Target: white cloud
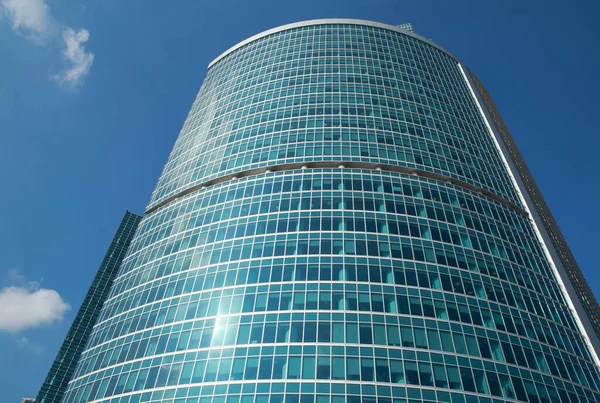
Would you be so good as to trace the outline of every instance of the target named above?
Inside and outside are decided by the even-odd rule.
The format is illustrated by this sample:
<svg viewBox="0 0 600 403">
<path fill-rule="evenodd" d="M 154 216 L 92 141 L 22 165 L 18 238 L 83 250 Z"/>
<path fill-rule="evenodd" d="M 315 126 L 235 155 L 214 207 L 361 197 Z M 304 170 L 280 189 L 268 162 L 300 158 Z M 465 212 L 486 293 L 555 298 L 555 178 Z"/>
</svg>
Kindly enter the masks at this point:
<svg viewBox="0 0 600 403">
<path fill-rule="evenodd" d="M 94 60 L 94 54 L 85 50 L 84 45 L 89 39 L 89 32 L 83 28 L 76 33 L 72 28 L 68 28 L 63 31 L 63 40 L 66 47 L 63 51 L 63 57 L 71 65 L 62 73 L 54 77 L 58 82 L 72 86 L 76 86 L 80 84 L 82 79 L 89 73 Z"/>
<path fill-rule="evenodd" d="M 65 312 L 70 309 L 69 305 L 60 297 L 59 293 L 54 290 L 47 289 L 29 290 L 25 288 L 12 286 L 4 288 L 0 292 L 0 331 L 16 332 L 52 323 L 63 319 Z"/>
<path fill-rule="evenodd" d="M 14 31 L 40 44 L 52 40 L 58 40 L 55 36 L 58 32 L 58 27 L 62 25 L 55 20 L 45 0 L 0 0 L 0 10 L 10 21 Z M 62 34 L 63 49 L 62 55 L 68 65 L 64 71 L 51 77 L 56 81 L 70 87 L 75 87 L 81 84 L 82 80 L 89 72 L 94 60 L 94 53 L 85 50 L 84 43 L 88 41 L 90 34 L 85 28 L 77 31 L 70 27 L 63 25 Z"/>
<path fill-rule="evenodd" d="M 9 19 L 14 30 L 35 40 L 43 40 L 46 36 L 50 34 L 51 28 L 54 22 L 48 6 L 44 0 L 0 0 L 0 4 L 5 14 Z"/>
<path fill-rule="evenodd" d="M 40 283 L 35 281 L 26 283 L 25 278 L 18 269 L 11 269 L 6 273 L 6 278 L 14 284 L 3 288 L 0 292 L 0 331 L 17 332 L 28 329 L 50 324 L 63 319 L 64 314 L 71 308 L 61 297 L 57 291 L 43 288 L 39 288 Z M 20 338 L 23 344 L 28 339 Z"/>
</svg>

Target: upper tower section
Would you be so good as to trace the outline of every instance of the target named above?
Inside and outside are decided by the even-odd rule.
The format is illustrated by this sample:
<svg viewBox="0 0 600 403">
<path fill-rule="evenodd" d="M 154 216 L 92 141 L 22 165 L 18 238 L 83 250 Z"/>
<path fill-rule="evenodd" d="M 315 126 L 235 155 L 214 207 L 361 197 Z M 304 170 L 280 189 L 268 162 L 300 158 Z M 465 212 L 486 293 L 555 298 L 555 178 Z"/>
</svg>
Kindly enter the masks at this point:
<svg viewBox="0 0 600 403">
<path fill-rule="evenodd" d="M 151 211 L 177 197 L 216 179 L 257 169 L 264 169 L 290 164 L 324 162 L 379 164 L 423 171 L 465 182 L 519 206 L 520 201 L 459 69 L 457 60 L 442 48 L 404 28 L 366 21 L 336 19 L 310 21 L 287 25 L 264 32 L 235 45 L 212 62 L 206 77 L 147 207 Z"/>
</svg>

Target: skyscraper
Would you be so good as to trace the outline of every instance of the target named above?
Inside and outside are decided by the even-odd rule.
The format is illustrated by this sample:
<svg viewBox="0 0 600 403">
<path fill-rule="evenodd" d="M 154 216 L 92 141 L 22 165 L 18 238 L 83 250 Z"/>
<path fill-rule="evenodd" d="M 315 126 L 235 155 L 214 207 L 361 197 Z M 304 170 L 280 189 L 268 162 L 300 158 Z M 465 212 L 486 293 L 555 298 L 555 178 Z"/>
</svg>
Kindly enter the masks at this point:
<svg viewBox="0 0 600 403">
<path fill-rule="evenodd" d="M 85 347 L 101 309 L 135 232 L 142 217 L 127 211 L 121 222 L 119 227 L 96 274 L 91 285 L 43 384 L 35 400 L 38 403 L 60 403 L 80 357 Z"/>
<path fill-rule="evenodd" d="M 239 43 L 213 61 L 152 196 L 146 212 L 72 378 L 63 402 L 157 403 L 370 402 L 600 402 L 600 362 L 598 358 L 598 306 L 490 98 L 476 78 L 460 61 L 436 44 L 413 33 L 408 25 L 398 27 L 358 20 L 315 20 L 272 29 Z"/>
</svg>

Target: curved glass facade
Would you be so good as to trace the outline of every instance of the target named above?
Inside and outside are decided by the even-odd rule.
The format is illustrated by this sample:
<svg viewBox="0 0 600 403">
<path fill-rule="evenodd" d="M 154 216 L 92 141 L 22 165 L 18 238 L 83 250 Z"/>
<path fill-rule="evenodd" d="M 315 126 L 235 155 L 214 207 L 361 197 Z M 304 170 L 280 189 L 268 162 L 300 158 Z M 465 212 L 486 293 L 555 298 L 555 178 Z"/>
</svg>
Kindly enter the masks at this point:
<svg viewBox="0 0 600 403">
<path fill-rule="evenodd" d="M 395 402 L 600 402 L 600 371 L 574 316 L 524 204 L 456 60 L 430 43 L 399 29 L 367 23 L 312 23 L 284 28 L 255 39 L 227 53 L 212 65 L 151 199 L 148 214 L 141 223 L 66 394 L 64 402 L 144 403 Z"/>
</svg>

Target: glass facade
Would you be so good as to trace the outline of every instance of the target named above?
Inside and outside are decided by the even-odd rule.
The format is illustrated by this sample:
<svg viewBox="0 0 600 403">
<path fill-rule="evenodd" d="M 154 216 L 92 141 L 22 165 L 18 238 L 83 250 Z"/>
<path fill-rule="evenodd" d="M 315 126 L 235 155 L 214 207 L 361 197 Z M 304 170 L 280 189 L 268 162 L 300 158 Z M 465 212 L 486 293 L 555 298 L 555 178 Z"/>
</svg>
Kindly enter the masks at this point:
<svg viewBox="0 0 600 403">
<path fill-rule="evenodd" d="M 360 21 L 330 20 L 295 24 L 263 33 L 234 47 L 213 62 L 176 143 L 70 383 L 62 403 L 255 403 L 430 402 L 491 403 L 513 401 L 544 402 L 600 402 L 600 371 L 593 348 L 574 311 L 521 192 L 458 61 L 436 45 L 402 28 Z"/>
<path fill-rule="evenodd" d="M 77 364 L 91 333 L 93 326 L 97 319 L 103 303 L 107 296 L 140 221 L 142 217 L 127 211 L 116 233 L 75 318 L 43 384 L 35 400 L 38 403 L 60 403 Z"/>
</svg>

